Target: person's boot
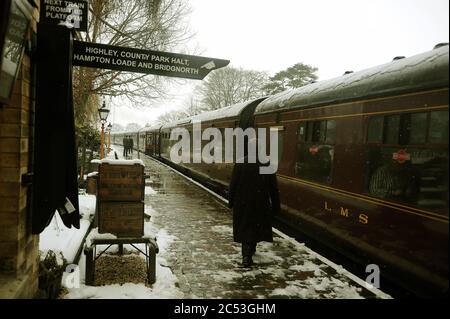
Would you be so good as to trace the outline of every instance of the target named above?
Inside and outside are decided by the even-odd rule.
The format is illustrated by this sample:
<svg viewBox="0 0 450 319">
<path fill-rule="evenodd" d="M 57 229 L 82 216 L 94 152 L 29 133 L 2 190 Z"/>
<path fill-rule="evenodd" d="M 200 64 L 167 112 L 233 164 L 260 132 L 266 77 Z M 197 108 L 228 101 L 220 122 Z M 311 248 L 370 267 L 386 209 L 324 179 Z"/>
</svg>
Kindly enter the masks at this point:
<svg viewBox="0 0 450 319">
<path fill-rule="evenodd" d="M 251 256 L 253 256 L 255 254 L 256 250 L 256 244 L 254 244 L 253 246 L 252 244 L 251 251 Z"/>
<path fill-rule="evenodd" d="M 242 257 L 243 255 L 242 263 L 243 267 L 249 267 L 254 264 L 253 263 L 252 256 L 254 252 L 253 253 L 253 248 L 257 248 L 255 247 L 257 246 L 252 243 L 248 243 L 244 242 L 243 244 L 242 242 Z"/>
<path fill-rule="evenodd" d="M 242 263 L 243 267 L 246 267 L 247 268 L 252 266 L 253 264 L 252 257 L 248 255 L 244 255 L 246 256 L 243 256 L 243 260 Z"/>
</svg>

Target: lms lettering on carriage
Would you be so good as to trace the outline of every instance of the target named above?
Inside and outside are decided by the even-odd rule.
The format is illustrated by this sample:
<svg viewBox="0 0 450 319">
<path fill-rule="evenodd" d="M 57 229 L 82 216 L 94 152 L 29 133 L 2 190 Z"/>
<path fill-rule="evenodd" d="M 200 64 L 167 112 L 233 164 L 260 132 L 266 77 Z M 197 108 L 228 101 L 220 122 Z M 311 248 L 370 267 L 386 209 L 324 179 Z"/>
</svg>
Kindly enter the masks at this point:
<svg viewBox="0 0 450 319">
<path fill-rule="evenodd" d="M 259 167 L 260 174 L 273 174 L 277 172 L 278 166 L 278 129 L 273 129 L 259 128 L 257 129 L 250 127 L 244 130 L 241 128 L 224 128 L 224 135 L 219 128 L 213 127 L 208 127 L 202 131 L 200 121 L 194 121 L 192 131 L 182 127 L 177 127 L 170 132 L 170 141 L 177 141 L 170 149 L 170 157 L 171 161 L 177 164 L 182 163 L 191 163 L 204 163 L 208 164 L 227 163 L 259 163 L 263 165 Z M 266 130 L 269 130 L 269 148 L 267 145 Z M 204 145 L 202 150 L 202 141 L 210 141 Z M 192 133 L 192 143 L 191 140 L 191 131 Z"/>
</svg>

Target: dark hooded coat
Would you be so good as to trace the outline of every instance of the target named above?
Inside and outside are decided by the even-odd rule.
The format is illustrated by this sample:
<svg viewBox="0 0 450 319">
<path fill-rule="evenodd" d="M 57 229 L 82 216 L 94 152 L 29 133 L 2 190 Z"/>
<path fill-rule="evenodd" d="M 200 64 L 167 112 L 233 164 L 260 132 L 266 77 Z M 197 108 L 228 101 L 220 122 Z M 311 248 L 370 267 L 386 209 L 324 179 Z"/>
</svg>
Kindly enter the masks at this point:
<svg viewBox="0 0 450 319">
<path fill-rule="evenodd" d="M 235 163 L 229 189 L 229 207 L 233 209 L 233 234 L 235 242 L 254 243 L 262 241 L 273 241 L 272 232 L 272 215 L 278 213 L 280 209 L 279 193 L 277 183 L 276 174 L 260 174 L 259 169 L 261 164 L 251 163 Z"/>
<path fill-rule="evenodd" d="M 77 167 L 77 157 L 75 136 L 74 109 L 72 95 L 72 43 L 71 34 L 66 27 L 41 24 L 38 31 L 36 90 L 35 132 L 34 143 L 34 174 L 32 204 L 32 234 L 39 234 L 48 226 L 57 209 L 66 227 L 80 228 L 80 219 L 78 198 Z M 65 205 L 69 200 L 75 210 L 68 211 Z"/>
</svg>

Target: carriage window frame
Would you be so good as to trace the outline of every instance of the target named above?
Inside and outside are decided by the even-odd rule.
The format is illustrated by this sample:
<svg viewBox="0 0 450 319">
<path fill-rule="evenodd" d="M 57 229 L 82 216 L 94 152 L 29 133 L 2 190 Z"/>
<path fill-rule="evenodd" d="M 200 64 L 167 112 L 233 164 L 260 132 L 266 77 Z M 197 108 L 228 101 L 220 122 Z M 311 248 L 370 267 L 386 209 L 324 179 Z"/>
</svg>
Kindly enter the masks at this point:
<svg viewBox="0 0 450 319">
<path fill-rule="evenodd" d="M 448 191 L 448 183 L 445 179 L 448 174 L 448 165 L 442 164 L 446 156 L 448 164 L 448 148 L 445 156 L 445 148 L 448 144 L 448 132 L 439 135 L 439 139 L 433 140 L 430 132 L 434 129 L 439 132 L 444 128 L 448 128 L 448 109 L 444 108 L 411 112 L 395 113 L 401 116 L 399 129 L 396 144 L 387 144 L 384 136 L 382 142 L 376 143 L 369 141 L 369 128 L 371 119 L 379 116 L 383 117 L 382 125 L 386 125 L 385 118 L 390 115 L 373 115 L 367 118 L 366 133 L 366 168 L 364 192 L 370 196 L 389 200 L 436 212 L 445 214 L 445 204 Z M 419 124 L 419 138 L 414 137 L 414 120 Z M 398 156 L 401 150 L 405 156 L 405 161 L 398 160 L 393 156 Z M 388 172 L 391 177 L 391 182 L 380 182 L 388 179 Z M 436 173 L 436 170 L 442 170 L 442 173 Z M 436 128 L 439 121 L 440 128 Z M 382 127 L 383 132 L 387 131 Z M 376 176 L 381 176 L 378 180 Z M 396 178 L 392 176 L 402 176 Z M 395 174 L 391 172 L 400 172 Z"/>
<path fill-rule="evenodd" d="M 370 143 L 381 144 L 383 143 L 384 127 L 384 115 L 377 115 L 373 116 L 369 116 L 367 120 L 366 141 L 366 143 Z M 377 125 L 377 124 L 380 126 L 371 127 L 372 124 Z M 379 121 L 379 123 L 375 123 L 375 121 Z M 373 140 L 372 137 L 372 132 L 374 133 L 373 136 Z"/>
<path fill-rule="evenodd" d="M 448 109 L 440 109 L 442 110 L 437 110 L 429 112 L 428 121 L 427 140 L 428 143 L 436 145 L 448 144 L 448 136 L 449 138 L 448 130 L 449 126 L 448 125 L 449 114 L 448 113 Z M 447 137 L 447 140 L 440 140 L 436 141 L 436 140 L 431 141 L 431 130 L 435 128 L 436 127 L 435 123 L 432 123 L 433 119 L 432 118 L 433 114 L 439 113 L 441 112 L 447 112 L 446 116 L 438 117 L 439 118 L 443 118 L 447 120 L 446 126 L 447 130 L 447 134 L 441 135 Z"/>
<path fill-rule="evenodd" d="M 397 145 L 400 144 L 401 125 L 402 121 L 401 118 L 402 118 L 401 114 L 390 114 L 392 115 L 388 115 L 384 116 L 383 125 L 383 144 Z M 394 134 L 390 133 L 393 131 Z M 393 138 L 393 140 L 390 139 Z"/>
<path fill-rule="evenodd" d="M 333 184 L 334 159 L 334 150 L 338 128 L 338 121 L 335 119 L 322 119 L 318 120 L 309 120 L 300 122 L 297 127 L 297 140 L 295 170 L 295 176 L 306 180 L 328 185 Z M 328 151 L 329 157 L 329 163 L 323 162 L 324 167 L 315 167 L 311 162 L 321 162 L 309 157 L 318 154 L 324 151 Z M 301 137 L 300 131 L 303 126 L 305 133 L 304 138 Z M 331 139 L 329 135 L 329 130 L 333 132 Z M 328 165 L 330 166 L 326 169 L 324 168 Z"/>
<path fill-rule="evenodd" d="M 447 116 L 442 117 L 448 119 L 448 109 L 440 109 L 438 110 L 423 110 L 415 112 L 409 112 L 384 115 L 372 115 L 367 118 L 366 136 L 365 140 L 367 144 L 381 144 L 386 145 L 409 146 L 423 145 L 425 144 L 440 145 L 448 143 L 448 141 L 431 141 L 431 131 L 435 126 L 432 122 L 433 115 L 439 112 L 447 112 Z M 423 138 L 422 142 L 412 142 L 412 135 L 411 126 L 413 122 L 412 119 L 413 116 L 419 116 L 424 114 L 426 117 L 424 127 L 423 125 L 424 132 L 422 132 Z M 387 118 L 391 118 L 394 116 L 399 116 L 396 142 L 394 143 L 387 141 L 386 131 L 390 128 L 387 128 L 388 122 Z M 370 140 L 370 131 L 371 120 L 382 118 L 381 123 L 382 125 L 379 130 L 381 130 L 382 134 L 381 140 L 374 141 Z"/>
<path fill-rule="evenodd" d="M 306 142 L 308 133 L 307 128 L 307 123 L 306 121 L 304 122 L 300 122 L 298 127 L 297 129 L 297 133 L 298 137 L 297 139 L 297 143 L 304 142 Z"/>
</svg>

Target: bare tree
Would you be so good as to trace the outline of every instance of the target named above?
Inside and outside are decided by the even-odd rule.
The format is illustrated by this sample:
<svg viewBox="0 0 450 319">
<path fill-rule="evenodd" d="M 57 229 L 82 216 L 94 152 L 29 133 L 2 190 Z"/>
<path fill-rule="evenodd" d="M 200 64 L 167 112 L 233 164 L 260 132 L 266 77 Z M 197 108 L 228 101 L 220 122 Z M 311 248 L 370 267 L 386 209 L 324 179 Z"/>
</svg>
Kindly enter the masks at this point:
<svg viewBox="0 0 450 319">
<path fill-rule="evenodd" d="M 143 127 L 137 123 L 128 123 L 125 128 L 126 131 L 136 131 Z"/>
<path fill-rule="evenodd" d="M 190 116 L 191 115 L 187 113 L 185 109 L 180 109 L 182 110 L 176 110 L 167 112 L 159 116 L 156 121 L 159 124 L 164 124 L 176 121 Z"/>
<path fill-rule="evenodd" d="M 118 123 L 114 123 L 113 125 L 112 123 L 112 131 L 117 132 L 122 131 L 124 130 L 124 126 Z"/>
<path fill-rule="evenodd" d="M 192 34 L 187 27 L 186 19 L 190 11 L 186 0 L 89 0 L 89 28 L 87 33 L 77 33 L 78 39 L 89 42 L 160 51 L 171 51 L 176 47 L 179 52 L 184 53 L 181 46 L 191 38 Z M 77 132 L 81 133 L 77 139 L 81 148 L 82 158 L 79 176 L 83 176 L 85 161 L 86 146 L 79 142 L 89 137 L 85 134 L 97 119 L 97 109 L 101 102 L 101 96 L 125 96 L 135 105 L 149 105 L 148 100 L 165 96 L 165 84 L 175 80 L 158 76 L 89 68 L 75 67 L 73 71 L 73 96 L 75 111 L 75 121 Z"/>
<path fill-rule="evenodd" d="M 168 51 L 180 46 L 193 36 L 187 27 L 186 18 L 190 12 L 186 0 L 89 0 L 89 7 L 90 11 L 89 30 L 85 33 L 80 33 L 81 40 L 118 46 L 133 47 L 151 50 Z M 158 76 L 88 68 L 74 68 L 74 100 L 77 123 L 84 123 L 95 118 L 98 105 L 98 96 L 125 96 L 134 103 L 145 104 L 145 100 L 157 98 L 165 95 L 165 83 L 173 80 Z"/>
<path fill-rule="evenodd" d="M 201 102 L 195 94 L 195 92 L 190 93 L 185 99 L 182 107 L 182 111 L 189 116 L 197 115 L 198 114 L 204 111 L 204 109 L 202 106 Z"/>
<path fill-rule="evenodd" d="M 217 70 L 208 76 L 197 88 L 198 95 L 199 95 L 203 110 L 213 110 L 237 103 L 253 99 L 261 96 L 264 94 L 262 87 L 267 83 L 268 79 L 267 73 L 259 71 L 247 70 L 240 68 L 227 67 Z"/>
</svg>

